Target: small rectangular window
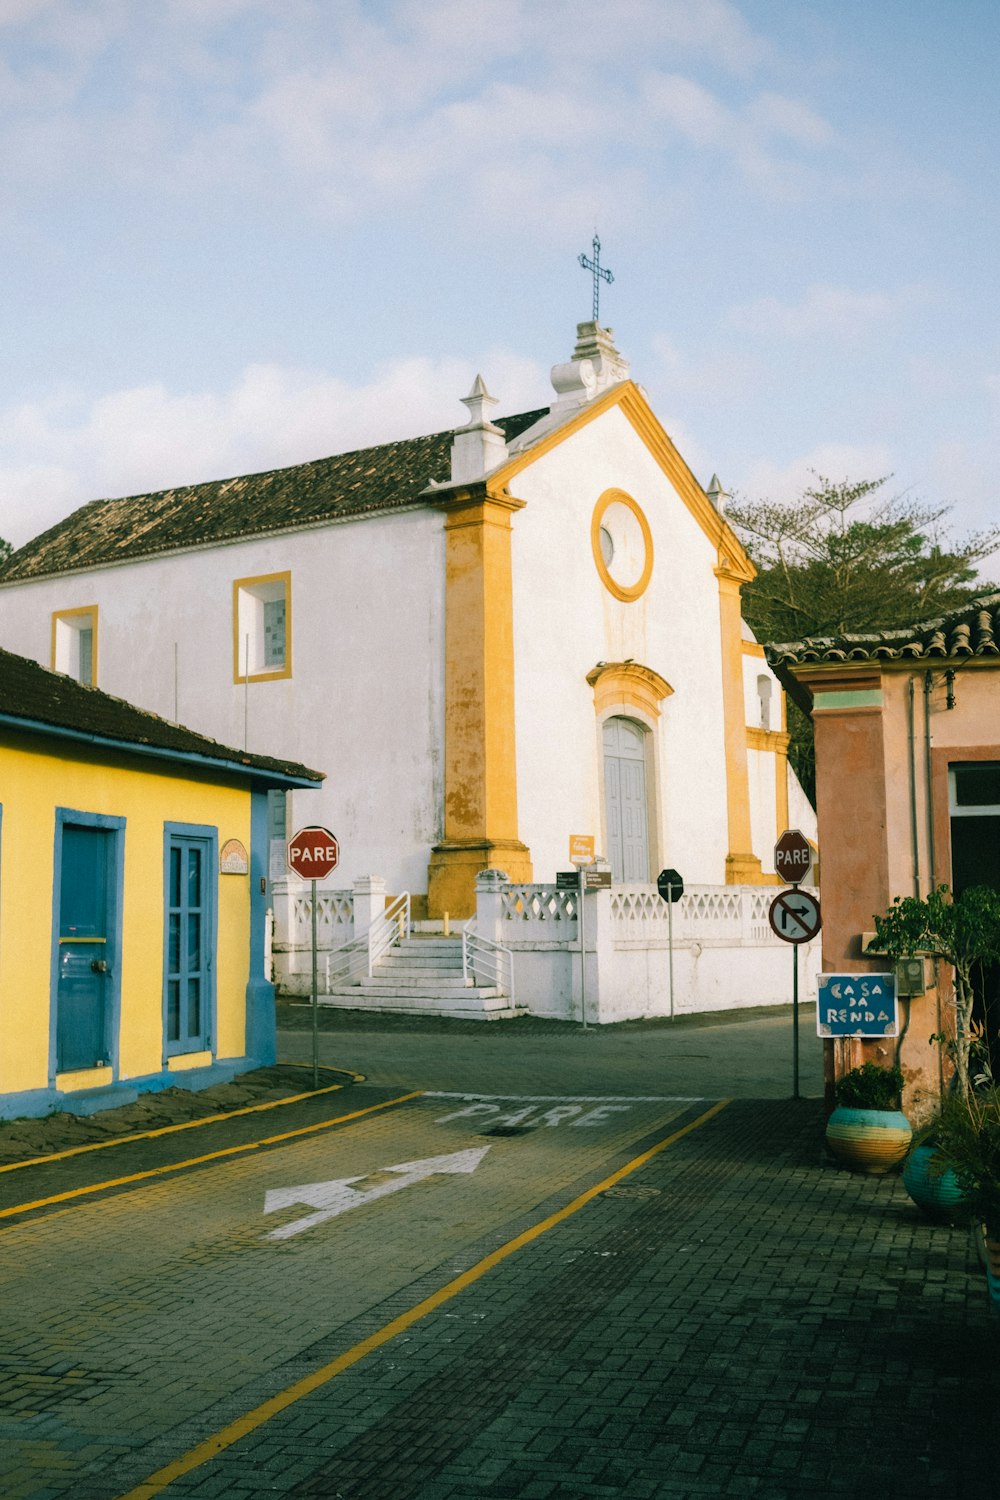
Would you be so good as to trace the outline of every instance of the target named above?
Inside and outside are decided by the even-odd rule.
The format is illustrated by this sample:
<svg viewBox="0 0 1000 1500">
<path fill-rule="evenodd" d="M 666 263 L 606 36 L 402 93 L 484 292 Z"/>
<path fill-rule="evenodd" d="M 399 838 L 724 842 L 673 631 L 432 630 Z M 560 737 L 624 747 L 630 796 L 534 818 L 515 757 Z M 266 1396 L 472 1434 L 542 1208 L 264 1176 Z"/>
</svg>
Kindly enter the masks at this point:
<svg viewBox="0 0 1000 1500">
<path fill-rule="evenodd" d="M 234 681 L 291 676 L 291 626 L 290 572 L 236 580 L 234 584 Z"/>
<path fill-rule="evenodd" d="M 286 606 L 284 597 L 263 602 L 264 640 L 264 665 L 269 668 L 284 668 L 286 643 L 285 630 Z"/>
<path fill-rule="evenodd" d="M 52 617 L 52 669 L 63 673 L 86 685 L 94 685 L 97 679 L 97 626 L 98 610 L 96 605 L 87 607 L 55 612 Z"/>
<path fill-rule="evenodd" d="M 953 768 L 955 806 L 959 808 L 972 807 L 1000 807 L 1000 765 L 989 763 L 978 765 L 957 766 Z"/>
</svg>

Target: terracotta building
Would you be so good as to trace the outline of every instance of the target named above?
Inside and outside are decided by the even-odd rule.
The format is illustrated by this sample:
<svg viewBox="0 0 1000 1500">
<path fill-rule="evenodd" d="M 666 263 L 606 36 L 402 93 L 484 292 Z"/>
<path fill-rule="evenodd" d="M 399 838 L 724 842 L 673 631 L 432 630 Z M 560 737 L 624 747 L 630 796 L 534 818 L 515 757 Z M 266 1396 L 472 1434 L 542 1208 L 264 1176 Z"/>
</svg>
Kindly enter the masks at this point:
<svg viewBox="0 0 1000 1500">
<path fill-rule="evenodd" d="M 865 935 L 896 896 L 921 895 L 944 883 L 957 892 L 976 884 L 1000 888 L 1000 594 L 991 595 L 945 617 L 906 628 L 769 646 L 767 658 L 787 689 L 813 718 L 816 746 L 818 826 L 822 850 L 823 970 L 846 973 L 885 970 L 886 960 L 864 952 Z M 827 1040 L 824 1044 L 827 1084 L 860 1061 L 899 1062 L 907 1079 L 903 1106 L 915 1121 L 931 1113 L 941 1086 L 939 1049 L 928 1039 L 947 1025 L 951 994 L 950 975 L 927 961 L 912 997 L 901 996 L 899 1034 L 896 1038 Z M 1000 1031 L 998 975 L 986 974 L 976 1007 L 992 1038 Z"/>
</svg>

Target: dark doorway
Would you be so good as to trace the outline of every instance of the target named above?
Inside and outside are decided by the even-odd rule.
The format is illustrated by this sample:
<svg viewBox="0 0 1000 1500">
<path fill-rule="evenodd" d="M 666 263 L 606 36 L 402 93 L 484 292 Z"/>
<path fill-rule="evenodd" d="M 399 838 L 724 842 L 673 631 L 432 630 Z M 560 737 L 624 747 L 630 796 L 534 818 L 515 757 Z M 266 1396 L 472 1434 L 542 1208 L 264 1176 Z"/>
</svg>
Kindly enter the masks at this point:
<svg viewBox="0 0 1000 1500">
<path fill-rule="evenodd" d="M 952 888 L 956 896 L 973 886 L 987 886 L 1000 892 L 1000 763 L 972 763 L 951 766 L 949 776 L 951 845 L 952 849 Z M 973 1018 L 985 1028 L 991 1063 L 995 1076 L 1000 1072 L 1000 964 L 984 967 L 977 981 Z"/>
</svg>

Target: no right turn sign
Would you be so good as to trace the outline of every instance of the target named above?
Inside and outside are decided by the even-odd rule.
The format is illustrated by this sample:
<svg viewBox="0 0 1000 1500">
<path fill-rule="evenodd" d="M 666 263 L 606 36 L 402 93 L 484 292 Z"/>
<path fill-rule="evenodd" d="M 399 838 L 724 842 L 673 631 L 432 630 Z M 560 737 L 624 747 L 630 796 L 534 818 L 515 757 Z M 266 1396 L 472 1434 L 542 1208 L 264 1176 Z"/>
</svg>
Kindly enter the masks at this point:
<svg viewBox="0 0 1000 1500">
<path fill-rule="evenodd" d="M 821 925 L 821 920 L 819 903 L 811 893 L 794 888 L 779 893 L 770 904 L 768 918 L 771 928 L 781 940 L 795 944 L 807 942 L 817 935 Z"/>
</svg>

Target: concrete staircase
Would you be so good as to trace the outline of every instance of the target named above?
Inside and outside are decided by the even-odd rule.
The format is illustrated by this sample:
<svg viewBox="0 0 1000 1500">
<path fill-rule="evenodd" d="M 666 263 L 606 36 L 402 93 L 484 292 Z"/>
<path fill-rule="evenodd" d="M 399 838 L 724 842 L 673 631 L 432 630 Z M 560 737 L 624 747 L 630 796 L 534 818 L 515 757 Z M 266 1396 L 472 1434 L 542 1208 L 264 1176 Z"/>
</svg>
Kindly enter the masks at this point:
<svg viewBox="0 0 1000 1500">
<path fill-rule="evenodd" d="M 472 1019 L 507 1019 L 523 1012 L 499 988 L 478 986 L 463 977 L 461 937 L 444 937 L 438 934 L 414 934 L 389 949 L 379 962 L 373 975 L 318 997 L 318 1004 L 343 1008 Z"/>
</svg>

